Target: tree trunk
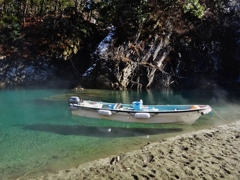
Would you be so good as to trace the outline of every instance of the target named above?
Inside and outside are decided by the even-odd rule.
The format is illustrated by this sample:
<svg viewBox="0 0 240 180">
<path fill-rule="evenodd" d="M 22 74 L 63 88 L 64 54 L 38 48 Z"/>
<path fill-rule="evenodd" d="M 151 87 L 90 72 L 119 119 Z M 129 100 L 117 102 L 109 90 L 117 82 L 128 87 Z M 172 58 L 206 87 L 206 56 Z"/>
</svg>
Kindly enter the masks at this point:
<svg viewBox="0 0 240 180">
<path fill-rule="evenodd" d="M 23 26 L 25 26 L 26 17 L 28 6 L 28 2 L 29 4 L 28 0 L 26 0 L 24 9 L 23 18 Z"/>
<path fill-rule="evenodd" d="M 44 8 L 44 0 L 41 0 L 40 3 L 40 12 L 39 12 L 41 19 L 43 14 Z"/>
</svg>

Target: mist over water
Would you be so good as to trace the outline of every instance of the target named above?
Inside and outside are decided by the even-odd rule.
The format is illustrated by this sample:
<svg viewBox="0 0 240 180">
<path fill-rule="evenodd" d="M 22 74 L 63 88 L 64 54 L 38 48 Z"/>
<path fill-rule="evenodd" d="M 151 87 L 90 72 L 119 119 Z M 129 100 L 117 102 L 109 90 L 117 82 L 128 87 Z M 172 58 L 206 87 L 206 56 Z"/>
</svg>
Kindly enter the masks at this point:
<svg viewBox="0 0 240 180">
<path fill-rule="evenodd" d="M 76 166 L 76 165 L 96 159 L 118 154 L 139 148 L 151 141 L 152 142 L 157 141 L 163 138 L 174 136 L 183 133 L 234 122 L 240 119 L 240 113 L 239 109 L 240 99 L 240 94 L 237 92 L 229 92 L 221 90 L 203 91 L 180 91 L 176 92 L 170 91 L 119 91 L 97 90 L 86 90 L 82 91 L 66 90 L 20 89 L 22 90 L 0 90 L 0 179 L 26 179 L 30 177 L 38 177 L 45 173 Z M 213 112 L 208 115 L 201 117 L 194 125 L 173 125 L 128 123 L 78 117 L 72 116 L 68 109 L 68 98 L 72 95 L 76 95 L 83 99 L 116 102 L 131 103 L 134 101 L 142 99 L 144 104 L 208 104 L 213 108 Z"/>
</svg>

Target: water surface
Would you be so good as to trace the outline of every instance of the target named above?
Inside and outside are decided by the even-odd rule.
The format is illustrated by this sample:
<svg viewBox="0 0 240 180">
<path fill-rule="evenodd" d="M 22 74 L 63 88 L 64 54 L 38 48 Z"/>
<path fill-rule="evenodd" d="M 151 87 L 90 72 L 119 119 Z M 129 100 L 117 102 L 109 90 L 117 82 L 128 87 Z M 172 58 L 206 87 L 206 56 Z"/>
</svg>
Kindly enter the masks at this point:
<svg viewBox="0 0 240 180">
<path fill-rule="evenodd" d="M 132 91 L 83 90 L 85 91 L 63 90 L 23 89 L 17 90 L 0 90 L 0 179 L 26 179 L 30 177 L 37 177 L 49 172 L 53 172 L 58 170 L 76 166 L 76 165 L 96 159 L 118 154 L 139 148 L 151 141 L 152 142 L 157 141 L 163 138 L 174 136 L 183 133 L 196 130 L 237 121 L 240 116 L 239 107 L 240 97 L 238 92 L 229 92 L 216 90 L 208 91 L 180 91 L 176 92 L 168 91 L 141 91 L 143 92 Z M 202 117 L 193 125 L 172 125 L 127 123 L 78 117 L 73 117 L 68 110 L 68 98 L 72 95 L 77 95 L 84 99 L 129 103 L 141 99 L 143 100 L 144 104 L 210 104 L 213 108 L 214 112 L 208 115 Z"/>
</svg>

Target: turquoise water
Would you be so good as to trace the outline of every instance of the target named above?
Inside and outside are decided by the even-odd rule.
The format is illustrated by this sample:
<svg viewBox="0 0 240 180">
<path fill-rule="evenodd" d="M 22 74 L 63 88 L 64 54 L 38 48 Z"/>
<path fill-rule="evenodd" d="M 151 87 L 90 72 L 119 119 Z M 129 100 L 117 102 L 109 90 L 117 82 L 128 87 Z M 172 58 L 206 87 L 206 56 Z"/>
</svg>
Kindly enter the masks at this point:
<svg viewBox="0 0 240 180">
<path fill-rule="evenodd" d="M 83 90 L 85 91 L 61 90 L 29 89 L 18 89 L 14 90 L 0 90 L 0 179 L 6 180 L 13 179 L 27 179 L 30 177 L 38 177 L 46 173 L 77 166 L 79 164 L 136 149 L 150 142 L 158 141 L 163 138 L 174 136 L 182 133 L 233 122 L 240 119 L 239 107 L 240 97 L 237 92 L 231 93 L 223 91 L 181 91 L 177 92 L 167 91 L 142 91 L 144 92 L 131 91 Z M 77 117 L 73 117 L 68 110 L 68 98 L 72 95 L 77 95 L 84 99 L 130 103 L 139 99 L 143 99 L 144 104 L 210 104 L 213 108 L 214 112 L 206 116 L 201 117 L 193 126 L 175 125 L 150 125 L 144 124 L 116 122 L 94 119 Z"/>
</svg>

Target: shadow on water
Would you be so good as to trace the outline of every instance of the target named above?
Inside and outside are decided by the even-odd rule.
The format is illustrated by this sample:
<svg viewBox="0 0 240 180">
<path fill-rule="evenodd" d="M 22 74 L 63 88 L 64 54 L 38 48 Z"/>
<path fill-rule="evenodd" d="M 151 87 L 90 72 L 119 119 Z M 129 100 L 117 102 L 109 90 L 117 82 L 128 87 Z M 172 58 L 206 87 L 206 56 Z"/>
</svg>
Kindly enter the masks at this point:
<svg viewBox="0 0 240 180">
<path fill-rule="evenodd" d="M 112 127 L 97 127 L 78 125 L 71 126 L 69 125 L 63 125 L 43 124 L 33 124 L 31 125 L 27 125 L 23 127 L 23 129 L 28 130 L 36 131 L 53 133 L 63 135 L 77 135 L 82 136 L 101 137 L 108 138 L 127 137 L 140 136 L 155 135 L 169 133 L 183 132 L 182 128 L 166 128 L 162 129 L 158 128 L 132 128 Z"/>
</svg>

